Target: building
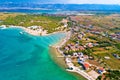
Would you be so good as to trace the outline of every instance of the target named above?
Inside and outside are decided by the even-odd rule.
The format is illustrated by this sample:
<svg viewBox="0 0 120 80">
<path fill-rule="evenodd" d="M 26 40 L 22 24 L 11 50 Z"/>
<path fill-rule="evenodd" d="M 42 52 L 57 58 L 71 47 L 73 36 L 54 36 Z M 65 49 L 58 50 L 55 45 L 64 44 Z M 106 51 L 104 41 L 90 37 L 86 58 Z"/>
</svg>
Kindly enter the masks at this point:
<svg viewBox="0 0 120 80">
<path fill-rule="evenodd" d="M 90 66 L 90 64 L 86 62 L 84 63 L 83 64 L 83 68 L 84 70 L 88 70 Z"/>
</svg>

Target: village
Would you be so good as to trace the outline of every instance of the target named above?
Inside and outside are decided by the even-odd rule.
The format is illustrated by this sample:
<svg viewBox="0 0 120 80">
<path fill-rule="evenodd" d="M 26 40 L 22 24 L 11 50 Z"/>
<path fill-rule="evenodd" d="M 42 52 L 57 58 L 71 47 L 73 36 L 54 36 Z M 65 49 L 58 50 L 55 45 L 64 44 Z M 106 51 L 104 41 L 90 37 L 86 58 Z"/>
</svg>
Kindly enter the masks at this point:
<svg viewBox="0 0 120 80">
<path fill-rule="evenodd" d="M 66 43 L 61 49 L 65 55 L 66 56 L 65 60 L 68 66 L 68 71 L 76 71 L 81 72 L 78 70 L 82 70 L 86 72 L 87 73 L 80 73 L 87 75 L 86 77 L 90 76 L 89 79 L 92 80 L 96 80 L 100 75 L 104 80 L 105 76 L 104 74 L 106 74 L 108 70 L 114 70 L 112 69 L 119 70 L 120 68 L 120 66 L 115 67 L 112 65 L 119 64 L 120 62 L 119 47 L 115 45 L 113 47 L 113 41 L 115 44 L 114 39 L 117 42 L 119 42 L 120 33 L 119 32 L 113 33 L 115 34 L 109 33 L 108 33 L 100 28 L 101 29 L 95 28 L 97 27 L 91 24 L 87 25 L 79 24 L 73 19 L 73 15 L 72 18 L 70 18 L 72 22 L 72 26 L 73 27 L 69 28 L 72 34 L 70 38 Z M 115 60 L 116 61 L 114 64 L 114 61 L 112 63 L 112 60 Z"/>
<path fill-rule="evenodd" d="M 102 16 L 88 15 L 84 15 L 76 16 L 74 15 L 65 17 L 61 17 L 57 15 L 54 18 L 52 15 L 48 15 L 46 16 L 40 15 L 39 17 L 36 15 L 19 15 L 11 19 L 15 20 L 19 22 L 13 23 L 10 22 L 9 18 L 4 20 L 4 22 L 1 22 L 1 26 L 0 28 L 4 29 L 10 26 L 10 28 L 18 28 L 22 29 L 28 33 L 29 33 L 36 36 L 43 36 L 47 35 L 51 33 L 58 32 L 65 32 L 66 34 L 66 38 L 60 44 L 55 47 L 58 51 L 60 54 L 61 52 L 64 58 L 65 56 L 65 61 L 68 67 L 66 70 L 71 72 L 75 72 L 81 75 L 87 79 L 90 80 L 94 80 L 98 79 L 99 80 L 103 79 L 107 80 L 106 79 L 110 80 L 106 75 L 112 76 L 111 75 L 111 73 L 115 73 L 119 72 L 120 68 L 120 65 L 115 66 L 116 64 L 120 64 L 120 29 L 118 25 L 119 25 L 119 18 L 117 18 L 118 16 L 115 17 L 111 16 Z M 25 17 L 26 17 L 24 23 L 21 19 Z M 113 26 L 112 21 L 114 21 L 115 25 Z M 23 33 L 25 32 L 20 32 L 21 35 L 25 34 Z M 34 20 L 30 20 L 33 18 L 34 18 Z M 117 79 L 120 77 L 116 78 L 115 76 L 115 79 Z M 32 24 L 35 23 L 36 23 L 36 25 Z M 19 25 L 17 24 L 20 23 Z"/>
</svg>

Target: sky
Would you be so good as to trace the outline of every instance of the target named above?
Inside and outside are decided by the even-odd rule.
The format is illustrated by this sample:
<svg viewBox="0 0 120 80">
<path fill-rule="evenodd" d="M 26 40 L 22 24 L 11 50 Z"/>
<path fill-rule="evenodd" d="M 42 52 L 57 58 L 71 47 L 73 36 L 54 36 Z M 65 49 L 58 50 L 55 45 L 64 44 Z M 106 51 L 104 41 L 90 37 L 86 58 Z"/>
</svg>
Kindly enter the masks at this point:
<svg viewBox="0 0 120 80">
<path fill-rule="evenodd" d="M 16 3 L 25 2 L 38 3 L 58 3 L 71 4 L 120 4 L 120 0 L 0 0 L 0 3 L 9 2 L 11 2 L 15 3 L 16 1 Z"/>
<path fill-rule="evenodd" d="M 120 4 L 120 0 L 68 0 L 68 3 L 73 3 L 84 4 L 88 4 L 86 3 L 91 4 Z"/>
</svg>

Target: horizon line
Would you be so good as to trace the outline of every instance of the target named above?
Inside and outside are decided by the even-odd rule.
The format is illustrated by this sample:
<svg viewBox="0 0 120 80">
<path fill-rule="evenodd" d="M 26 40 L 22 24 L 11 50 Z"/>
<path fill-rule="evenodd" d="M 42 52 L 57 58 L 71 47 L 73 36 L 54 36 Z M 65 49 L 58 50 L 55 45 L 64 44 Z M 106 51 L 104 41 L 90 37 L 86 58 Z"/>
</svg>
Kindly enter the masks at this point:
<svg viewBox="0 0 120 80">
<path fill-rule="evenodd" d="M 86 4 L 87 5 L 120 5 L 120 4 L 115 3 L 117 4 L 110 4 L 98 3 L 54 3 L 50 2 L 48 3 L 44 3 L 32 2 L 4 2 L 0 3 L 1 4 L 17 4 L 21 3 L 34 4 L 66 4 L 64 5 L 69 4 L 82 5 Z"/>
</svg>

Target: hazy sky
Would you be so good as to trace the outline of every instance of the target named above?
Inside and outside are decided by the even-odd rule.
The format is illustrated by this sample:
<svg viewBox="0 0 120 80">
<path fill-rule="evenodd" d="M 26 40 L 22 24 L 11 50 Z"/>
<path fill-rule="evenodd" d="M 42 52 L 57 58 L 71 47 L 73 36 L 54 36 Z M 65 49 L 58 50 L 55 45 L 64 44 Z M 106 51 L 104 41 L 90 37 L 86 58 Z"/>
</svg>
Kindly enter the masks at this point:
<svg viewBox="0 0 120 80">
<path fill-rule="evenodd" d="M 87 3 L 92 4 L 120 4 L 120 0 L 68 0 L 68 3 L 72 3 L 85 4 Z"/>
<path fill-rule="evenodd" d="M 20 2 L 28 2 L 41 3 L 69 3 L 73 4 L 71 3 L 76 4 L 120 4 L 120 0 L 0 0 L 0 3 L 5 2 L 14 2 L 12 3 L 17 2 L 19 3 Z"/>
</svg>

